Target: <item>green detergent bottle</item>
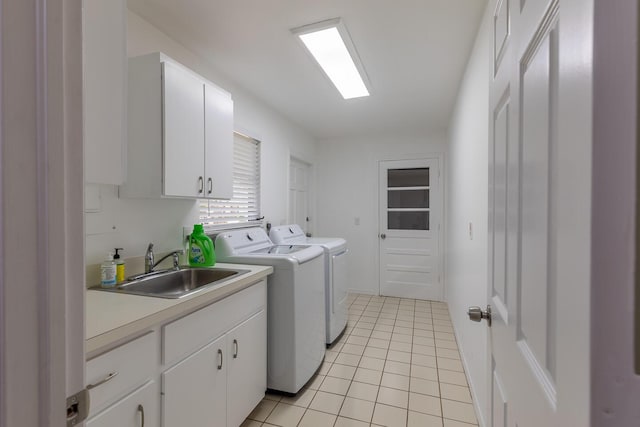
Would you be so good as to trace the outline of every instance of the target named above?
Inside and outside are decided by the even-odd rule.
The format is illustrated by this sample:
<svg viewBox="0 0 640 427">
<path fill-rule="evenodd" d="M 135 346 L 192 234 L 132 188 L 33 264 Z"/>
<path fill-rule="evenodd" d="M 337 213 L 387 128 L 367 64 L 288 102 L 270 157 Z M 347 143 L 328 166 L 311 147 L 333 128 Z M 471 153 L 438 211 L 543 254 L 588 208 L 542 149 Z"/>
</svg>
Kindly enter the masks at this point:
<svg viewBox="0 0 640 427">
<path fill-rule="evenodd" d="M 190 266 L 207 267 L 214 266 L 215 262 L 215 255 L 213 241 L 204 233 L 203 224 L 195 224 L 192 232 L 189 238 L 189 252 L 188 257 Z"/>
</svg>

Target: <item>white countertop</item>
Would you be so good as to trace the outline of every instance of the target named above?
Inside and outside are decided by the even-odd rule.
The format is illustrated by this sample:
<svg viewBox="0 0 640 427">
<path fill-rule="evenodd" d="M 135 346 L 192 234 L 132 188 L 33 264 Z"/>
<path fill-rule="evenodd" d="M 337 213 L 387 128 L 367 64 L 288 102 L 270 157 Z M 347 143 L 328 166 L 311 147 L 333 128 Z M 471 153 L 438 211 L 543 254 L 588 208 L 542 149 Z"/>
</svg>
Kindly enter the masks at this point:
<svg viewBox="0 0 640 427">
<path fill-rule="evenodd" d="M 128 338 L 139 334 L 165 321 L 185 314 L 224 298 L 249 286 L 264 278 L 273 272 L 273 268 L 268 266 L 245 265 L 235 264 L 217 263 L 215 267 L 251 270 L 250 273 L 244 274 L 216 286 L 179 299 L 171 299 L 141 296 L 88 289 L 86 293 L 86 347 L 85 351 L 88 359 Z"/>
</svg>

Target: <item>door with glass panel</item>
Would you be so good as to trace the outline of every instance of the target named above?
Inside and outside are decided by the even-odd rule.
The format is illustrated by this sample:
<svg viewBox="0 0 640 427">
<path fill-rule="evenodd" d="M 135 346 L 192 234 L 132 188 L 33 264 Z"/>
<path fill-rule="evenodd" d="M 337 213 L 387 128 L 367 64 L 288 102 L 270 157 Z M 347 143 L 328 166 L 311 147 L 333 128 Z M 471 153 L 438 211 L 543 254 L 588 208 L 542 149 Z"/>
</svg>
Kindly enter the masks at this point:
<svg viewBox="0 0 640 427">
<path fill-rule="evenodd" d="M 435 300 L 443 300 L 442 282 L 440 273 L 441 263 L 440 227 L 442 199 L 439 182 L 439 159 L 416 159 L 408 160 L 380 161 L 379 166 L 379 265 L 380 295 Z"/>
</svg>

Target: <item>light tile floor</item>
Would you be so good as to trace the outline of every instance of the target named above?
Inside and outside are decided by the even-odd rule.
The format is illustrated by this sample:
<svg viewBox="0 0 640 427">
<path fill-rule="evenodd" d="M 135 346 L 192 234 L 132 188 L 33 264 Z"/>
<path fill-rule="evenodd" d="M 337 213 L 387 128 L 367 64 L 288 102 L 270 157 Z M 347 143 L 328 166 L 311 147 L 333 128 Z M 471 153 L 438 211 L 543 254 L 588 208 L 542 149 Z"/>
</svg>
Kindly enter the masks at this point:
<svg viewBox="0 0 640 427">
<path fill-rule="evenodd" d="M 241 426 L 246 427 L 266 426 L 337 427 L 377 426 L 404 427 L 470 427 L 477 424 L 476 417 L 446 304 L 438 302 L 352 294 L 349 298 L 349 321 L 344 335 L 326 351 L 325 361 L 313 379 L 293 399 L 269 393 Z"/>
</svg>

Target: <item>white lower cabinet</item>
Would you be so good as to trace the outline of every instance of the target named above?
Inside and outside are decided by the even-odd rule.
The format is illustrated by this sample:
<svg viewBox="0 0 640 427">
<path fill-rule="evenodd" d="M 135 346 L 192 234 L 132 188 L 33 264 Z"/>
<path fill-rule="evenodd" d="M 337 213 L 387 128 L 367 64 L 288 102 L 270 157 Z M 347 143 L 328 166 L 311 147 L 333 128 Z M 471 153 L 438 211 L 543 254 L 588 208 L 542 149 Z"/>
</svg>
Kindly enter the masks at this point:
<svg viewBox="0 0 640 427">
<path fill-rule="evenodd" d="M 150 331 L 142 336 L 134 339 L 88 361 L 86 370 L 87 386 L 90 392 L 90 417 L 98 413 L 107 407 L 112 405 L 155 377 L 157 373 L 159 358 L 159 333 L 155 331 Z"/>
<path fill-rule="evenodd" d="M 226 387 L 226 368 L 224 359 L 225 343 L 225 337 L 223 336 L 187 358 L 162 374 L 162 385 L 163 395 L 162 410 L 163 426 L 168 427 L 188 427 L 215 426 L 226 427 L 226 408 L 227 404 Z"/>
<path fill-rule="evenodd" d="M 87 427 L 154 427 L 159 426 L 159 404 L 158 397 L 159 389 L 157 381 L 150 381 L 132 393 L 123 398 L 102 412 L 91 418 L 86 424 Z"/>
<path fill-rule="evenodd" d="M 203 426 L 222 427 L 237 427 L 263 398 L 266 388 L 266 311 L 262 310 L 205 347 L 168 370 L 162 376 L 163 404 L 163 427 L 199 427 Z"/>
<path fill-rule="evenodd" d="M 86 426 L 92 427 L 238 427 L 264 396 L 266 388 L 267 354 L 266 278 L 251 286 L 171 322 L 157 325 L 147 333 L 87 361 L 87 376 L 91 398 L 90 416 Z"/>
<path fill-rule="evenodd" d="M 227 335 L 228 362 L 227 367 L 227 426 L 239 426 L 264 397 L 266 386 L 267 361 L 266 310 L 263 310 L 230 331 Z"/>
</svg>

